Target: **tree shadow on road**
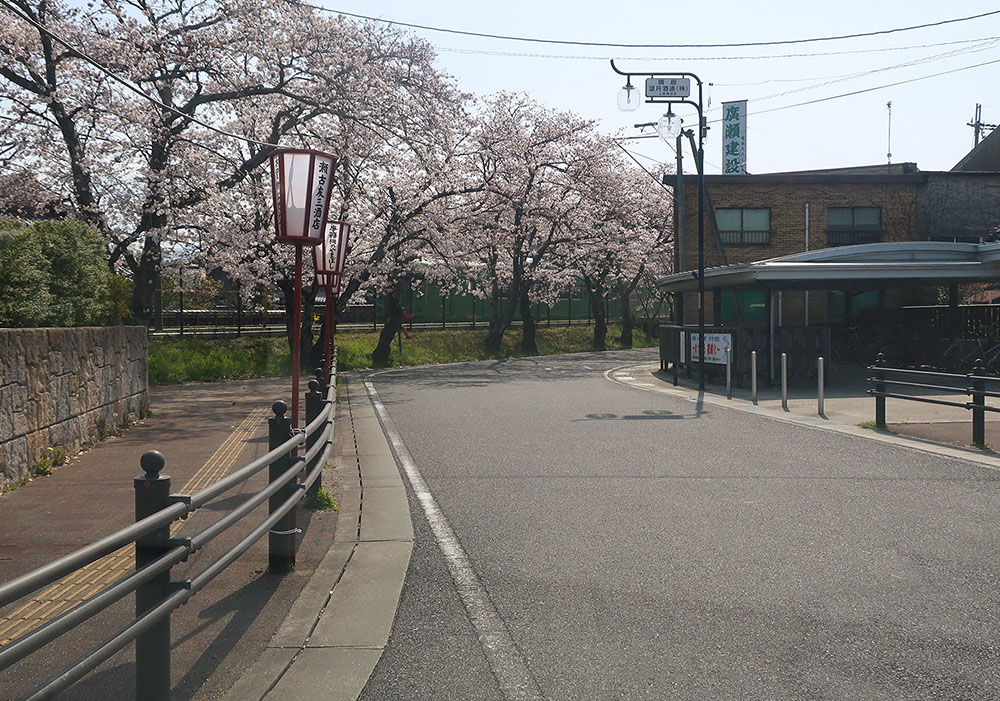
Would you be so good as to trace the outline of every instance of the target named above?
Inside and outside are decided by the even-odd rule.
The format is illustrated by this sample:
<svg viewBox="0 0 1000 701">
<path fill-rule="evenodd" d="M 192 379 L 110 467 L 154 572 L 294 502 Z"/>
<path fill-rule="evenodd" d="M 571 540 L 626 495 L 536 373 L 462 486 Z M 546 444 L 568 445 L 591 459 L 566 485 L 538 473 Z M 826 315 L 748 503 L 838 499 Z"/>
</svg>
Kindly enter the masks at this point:
<svg viewBox="0 0 1000 701">
<path fill-rule="evenodd" d="M 623 420 L 633 421 L 652 420 L 674 420 L 697 419 L 701 414 L 709 412 L 701 411 L 697 411 L 691 414 L 680 414 L 667 410 L 645 410 L 641 414 L 627 415 L 619 415 L 611 413 L 593 413 L 587 414 L 584 418 L 573 421 L 588 421 L 597 420 L 601 421 L 614 420 L 622 421 Z"/>
</svg>

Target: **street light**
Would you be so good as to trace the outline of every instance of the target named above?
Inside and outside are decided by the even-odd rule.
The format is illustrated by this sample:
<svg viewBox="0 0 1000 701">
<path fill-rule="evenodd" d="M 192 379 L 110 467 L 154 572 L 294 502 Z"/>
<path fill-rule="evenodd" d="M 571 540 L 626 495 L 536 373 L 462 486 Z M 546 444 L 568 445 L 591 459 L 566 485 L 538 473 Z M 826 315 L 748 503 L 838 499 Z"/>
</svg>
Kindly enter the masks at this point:
<svg viewBox="0 0 1000 701">
<path fill-rule="evenodd" d="M 698 268 L 697 272 L 699 300 L 698 314 L 699 352 L 699 390 L 703 391 L 705 387 L 704 261 L 704 141 L 707 128 L 702 107 L 703 84 L 699 77 L 689 72 L 626 72 L 619 70 L 611 59 L 611 66 L 614 72 L 627 78 L 626 84 L 618 93 L 618 106 L 623 111 L 634 111 L 640 102 L 637 88 L 632 86 L 631 79 L 635 76 L 645 76 L 645 103 L 668 103 L 668 112 L 656 123 L 659 136 L 665 140 L 680 133 L 680 119 L 671 113 L 671 104 L 687 104 L 696 108 L 699 122 L 698 137 L 698 150 L 695 155 L 698 179 Z M 697 85 L 697 102 L 690 99 L 692 79 Z"/>
<path fill-rule="evenodd" d="M 661 116 L 656 125 L 657 132 L 660 139 L 668 143 L 674 140 L 680 135 L 683 121 L 680 117 L 673 115 L 670 107 L 668 105 L 668 112 Z"/>
<path fill-rule="evenodd" d="M 299 385 L 299 373 L 301 345 L 301 305 L 302 247 L 321 245 L 326 227 L 328 206 L 332 188 L 333 176 L 337 161 L 333 155 L 307 149 L 275 149 L 270 156 L 276 238 L 277 242 L 293 244 L 296 248 L 294 282 L 292 362 L 292 404 L 291 425 L 293 429 L 298 427 Z"/>
<path fill-rule="evenodd" d="M 326 338 L 325 351 L 326 373 L 330 372 L 335 330 L 334 299 L 339 293 L 345 267 L 350 229 L 350 223 L 339 221 L 328 223 L 325 236 L 320 246 L 313 249 L 314 264 L 317 284 L 325 288 L 326 298 L 325 312 L 326 326 Z"/>
<path fill-rule="evenodd" d="M 628 112 L 636 111 L 641 106 L 642 100 L 640 93 L 631 83 L 630 75 L 627 79 L 626 85 L 622 87 L 618 94 L 617 101 L 619 111 Z"/>
</svg>

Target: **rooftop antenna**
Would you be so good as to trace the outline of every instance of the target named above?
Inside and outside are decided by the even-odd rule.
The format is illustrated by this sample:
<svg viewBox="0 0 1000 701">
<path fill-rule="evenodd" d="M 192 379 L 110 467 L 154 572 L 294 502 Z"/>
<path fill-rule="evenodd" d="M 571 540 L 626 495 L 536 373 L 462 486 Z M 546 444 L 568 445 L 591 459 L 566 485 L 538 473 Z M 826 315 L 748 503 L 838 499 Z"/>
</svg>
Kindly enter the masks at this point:
<svg viewBox="0 0 1000 701">
<path fill-rule="evenodd" d="M 887 148 L 887 162 L 888 172 L 891 172 L 891 112 L 892 102 L 888 101 L 886 104 L 888 112 L 888 125 Z"/>
</svg>

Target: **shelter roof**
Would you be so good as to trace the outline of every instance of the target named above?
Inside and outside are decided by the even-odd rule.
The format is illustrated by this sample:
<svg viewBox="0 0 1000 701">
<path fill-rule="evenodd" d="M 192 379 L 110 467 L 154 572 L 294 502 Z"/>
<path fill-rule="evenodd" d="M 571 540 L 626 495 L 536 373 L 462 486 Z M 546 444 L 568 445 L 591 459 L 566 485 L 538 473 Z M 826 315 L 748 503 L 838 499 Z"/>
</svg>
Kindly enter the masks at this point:
<svg viewBox="0 0 1000 701">
<path fill-rule="evenodd" d="M 913 242 L 865 244 L 828 248 L 760 261 L 709 268 L 705 269 L 705 287 L 730 289 L 813 290 L 871 290 L 920 285 L 936 285 L 1000 279 L 1000 243 L 981 244 L 920 241 Z M 662 292 L 694 291 L 698 289 L 697 271 L 685 271 L 657 279 L 656 284 Z"/>
</svg>

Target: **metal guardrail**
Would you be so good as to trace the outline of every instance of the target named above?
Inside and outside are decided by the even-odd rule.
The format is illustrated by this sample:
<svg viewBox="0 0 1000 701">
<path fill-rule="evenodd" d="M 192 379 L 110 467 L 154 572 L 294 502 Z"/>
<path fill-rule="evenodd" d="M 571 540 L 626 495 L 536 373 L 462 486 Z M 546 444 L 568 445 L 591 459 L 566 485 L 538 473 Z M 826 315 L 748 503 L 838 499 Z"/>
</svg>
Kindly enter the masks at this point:
<svg viewBox="0 0 1000 701">
<path fill-rule="evenodd" d="M 336 355 L 328 379 L 319 369 L 306 394 L 306 428 L 293 431 L 284 401 L 272 404 L 274 415 L 269 421 L 269 452 L 219 481 L 191 495 L 170 494 L 171 477 L 160 474 L 166 461 L 158 451 L 147 451 L 139 460 L 144 473 L 134 479 L 136 522 L 0 586 L 0 607 L 6 606 L 134 541 L 136 571 L 66 612 L 0 648 L 0 671 L 17 663 L 131 593 L 136 593 L 136 618 L 118 632 L 28 693 L 23 699 L 48 699 L 66 689 L 134 640 L 136 644 L 136 698 L 151 701 L 168 700 L 170 692 L 170 612 L 184 604 L 265 535 L 269 534 L 269 569 L 282 574 L 295 565 L 295 509 L 306 493 L 319 490 L 322 470 L 331 453 L 334 434 Z M 269 484 L 201 532 L 182 538 L 170 538 L 170 524 L 187 516 L 268 467 Z M 249 514 L 267 499 L 270 514 L 243 539 L 192 579 L 179 581 L 170 579 L 170 570 Z M 304 443 L 304 455 L 295 454 Z"/>
<path fill-rule="evenodd" d="M 1000 412 L 1000 407 L 986 406 L 986 398 L 1000 398 L 1000 391 L 987 389 L 988 384 L 993 387 L 1000 387 L 1000 377 L 985 376 L 981 360 L 977 360 L 976 365 L 969 374 L 961 374 L 886 367 L 884 356 L 880 353 L 874 365 L 867 368 L 873 374 L 867 379 L 871 387 L 866 392 L 875 398 L 875 422 L 878 429 L 886 430 L 886 397 L 972 410 L 973 444 L 980 448 L 985 447 L 985 412 Z M 972 397 L 971 401 L 962 402 L 932 397 L 918 396 L 892 391 L 897 388 L 906 388 L 965 394 Z"/>
</svg>

